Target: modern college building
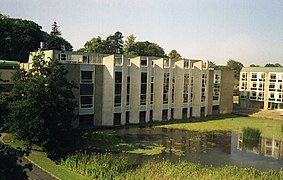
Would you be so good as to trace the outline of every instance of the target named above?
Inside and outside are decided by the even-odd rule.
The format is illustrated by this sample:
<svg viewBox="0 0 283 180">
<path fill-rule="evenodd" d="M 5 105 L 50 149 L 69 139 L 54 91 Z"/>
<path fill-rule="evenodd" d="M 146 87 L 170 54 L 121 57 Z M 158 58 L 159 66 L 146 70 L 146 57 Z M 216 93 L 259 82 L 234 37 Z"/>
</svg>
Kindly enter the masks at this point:
<svg viewBox="0 0 283 180">
<path fill-rule="evenodd" d="M 0 92 L 3 93 L 8 93 L 12 90 L 13 86 L 13 81 L 12 77 L 14 72 L 20 67 L 20 63 L 16 61 L 2 60 L 0 60 Z"/>
<path fill-rule="evenodd" d="M 153 121 L 163 121 L 177 119 L 188 119 L 194 117 L 204 117 L 210 115 L 215 115 L 228 113 L 232 113 L 233 75 L 232 71 L 219 71 L 208 68 L 206 63 L 201 60 L 183 59 L 174 60 L 163 58 L 138 56 L 130 58 L 123 55 L 106 55 L 93 53 L 47 50 L 42 52 L 45 59 L 51 59 L 58 60 L 66 64 L 69 69 L 69 79 L 77 83 L 79 88 L 74 90 L 74 92 L 78 105 L 76 112 L 78 114 L 78 118 L 74 125 L 75 127 L 98 126 L 110 126 L 145 123 Z M 30 68 L 33 57 L 36 52 L 30 54 L 29 63 L 22 66 L 26 68 Z"/>
<path fill-rule="evenodd" d="M 241 70 L 239 87 L 240 93 L 240 100 L 239 98 L 240 107 L 244 108 L 263 109 L 279 109 L 283 110 L 283 67 L 245 67 Z"/>
</svg>

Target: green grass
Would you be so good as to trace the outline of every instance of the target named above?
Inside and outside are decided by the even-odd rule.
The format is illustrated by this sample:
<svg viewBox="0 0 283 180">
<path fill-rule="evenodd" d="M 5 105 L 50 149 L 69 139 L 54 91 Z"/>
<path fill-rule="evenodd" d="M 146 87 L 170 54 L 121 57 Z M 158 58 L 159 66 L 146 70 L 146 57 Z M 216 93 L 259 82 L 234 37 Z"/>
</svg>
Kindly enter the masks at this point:
<svg viewBox="0 0 283 180">
<path fill-rule="evenodd" d="M 265 137 L 274 138 L 281 140 L 283 140 L 283 134 L 281 130 L 282 125 L 283 121 L 279 120 L 267 119 L 248 117 L 240 117 L 234 116 L 236 117 L 214 120 L 210 120 L 202 122 L 188 123 L 180 123 L 178 124 L 162 125 L 158 127 L 177 129 L 188 130 L 205 132 L 203 131 L 228 131 L 232 130 L 241 131 L 245 128 L 248 127 L 255 128 L 259 129 L 262 133 L 261 132 L 261 136 Z"/>
<path fill-rule="evenodd" d="M 40 151 L 34 150 L 33 149 L 27 158 L 37 165 L 50 174 L 63 180 L 82 179 L 82 180 L 87 179 L 91 179 L 74 172 L 67 169 L 62 166 L 58 165 L 47 157 L 46 153 Z M 11 145 L 13 148 L 17 148 L 18 147 L 24 149 L 24 144 L 20 141 L 16 140 L 14 136 L 10 134 L 7 134 L 3 139 L 4 143 L 7 144 Z"/>
<path fill-rule="evenodd" d="M 274 179 L 278 179 L 278 180 L 283 178 L 283 171 L 277 171 L 271 170 L 262 172 L 257 170 L 253 168 L 238 168 L 234 166 L 226 166 L 218 168 L 209 167 L 194 163 L 183 162 L 177 163 L 172 163 L 168 161 L 164 160 L 160 162 L 153 161 L 149 161 L 140 165 L 136 165 L 127 158 L 122 156 L 122 157 L 113 156 L 108 154 L 104 155 L 96 155 L 76 154 L 69 157 L 61 162 L 62 166 L 74 171 L 95 179 L 136 179 L 140 180 L 147 179 L 213 179 L 267 179 L 265 180 Z"/>
</svg>

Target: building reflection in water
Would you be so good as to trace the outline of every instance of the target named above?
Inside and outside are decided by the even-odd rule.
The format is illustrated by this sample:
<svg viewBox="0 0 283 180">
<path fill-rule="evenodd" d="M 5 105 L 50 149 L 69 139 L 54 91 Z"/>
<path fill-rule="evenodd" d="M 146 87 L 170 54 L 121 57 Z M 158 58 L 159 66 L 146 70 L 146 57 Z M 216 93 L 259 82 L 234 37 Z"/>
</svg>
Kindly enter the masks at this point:
<svg viewBox="0 0 283 180">
<path fill-rule="evenodd" d="M 244 143 L 245 140 L 244 139 L 243 133 L 237 133 L 237 150 L 244 152 L 248 152 L 261 155 L 268 157 L 272 157 L 273 158 L 282 160 L 283 158 L 283 141 L 278 140 L 273 138 L 260 137 L 259 141 L 257 146 L 251 147 Z"/>
</svg>

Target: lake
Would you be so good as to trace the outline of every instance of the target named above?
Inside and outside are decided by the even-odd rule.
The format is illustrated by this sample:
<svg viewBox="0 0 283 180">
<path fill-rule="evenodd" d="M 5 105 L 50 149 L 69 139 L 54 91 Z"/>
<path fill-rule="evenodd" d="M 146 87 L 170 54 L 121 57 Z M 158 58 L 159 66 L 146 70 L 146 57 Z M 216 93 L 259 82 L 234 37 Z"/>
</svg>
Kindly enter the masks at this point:
<svg viewBox="0 0 283 180">
<path fill-rule="evenodd" d="M 215 167 L 219 167 L 227 165 L 234 165 L 240 167 L 253 167 L 259 170 L 266 170 L 271 169 L 278 170 L 283 167 L 283 142 L 275 139 L 262 137 L 255 139 L 252 137 L 245 138 L 244 133 L 234 132 L 201 132 L 181 130 L 161 128 L 157 127 L 147 127 L 145 128 L 132 128 L 115 130 L 114 134 L 117 138 L 121 139 L 127 144 L 133 145 L 130 151 L 126 151 L 132 159 L 139 163 L 149 160 L 157 161 L 162 159 L 166 159 L 173 162 L 177 163 L 181 161 L 186 161 Z"/>
</svg>

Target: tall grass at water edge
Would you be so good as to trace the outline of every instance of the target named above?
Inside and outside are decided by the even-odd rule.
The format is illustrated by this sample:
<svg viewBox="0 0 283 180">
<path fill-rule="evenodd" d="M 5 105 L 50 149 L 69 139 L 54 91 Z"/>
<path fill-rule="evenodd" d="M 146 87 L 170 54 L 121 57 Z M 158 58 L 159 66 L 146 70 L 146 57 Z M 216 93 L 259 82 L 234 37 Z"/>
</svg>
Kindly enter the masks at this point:
<svg viewBox="0 0 283 180">
<path fill-rule="evenodd" d="M 267 179 L 265 180 L 274 179 L 283 179 L 283 170 L 279 171 L 270 170 L 263 172 L 257 170 L 253 168 L 240 168 L 233 166 L 226 166 L 217 168 L 205 166 L 199 164 L 186 162 L 173 163 L 165 160 L 155 161 L 149 161 L 142 164 L 137 165 L 132 162 L 128 157 L 124 156 L 118 157 L 110 154 L 100 155 L 90 155 L 81 153 L 77 153 L 61 161 L 61 165 L 71 170 L 89 177 L 93 179 L 152 179 L 156 180 L 163 179 Z"/>
</svg>

